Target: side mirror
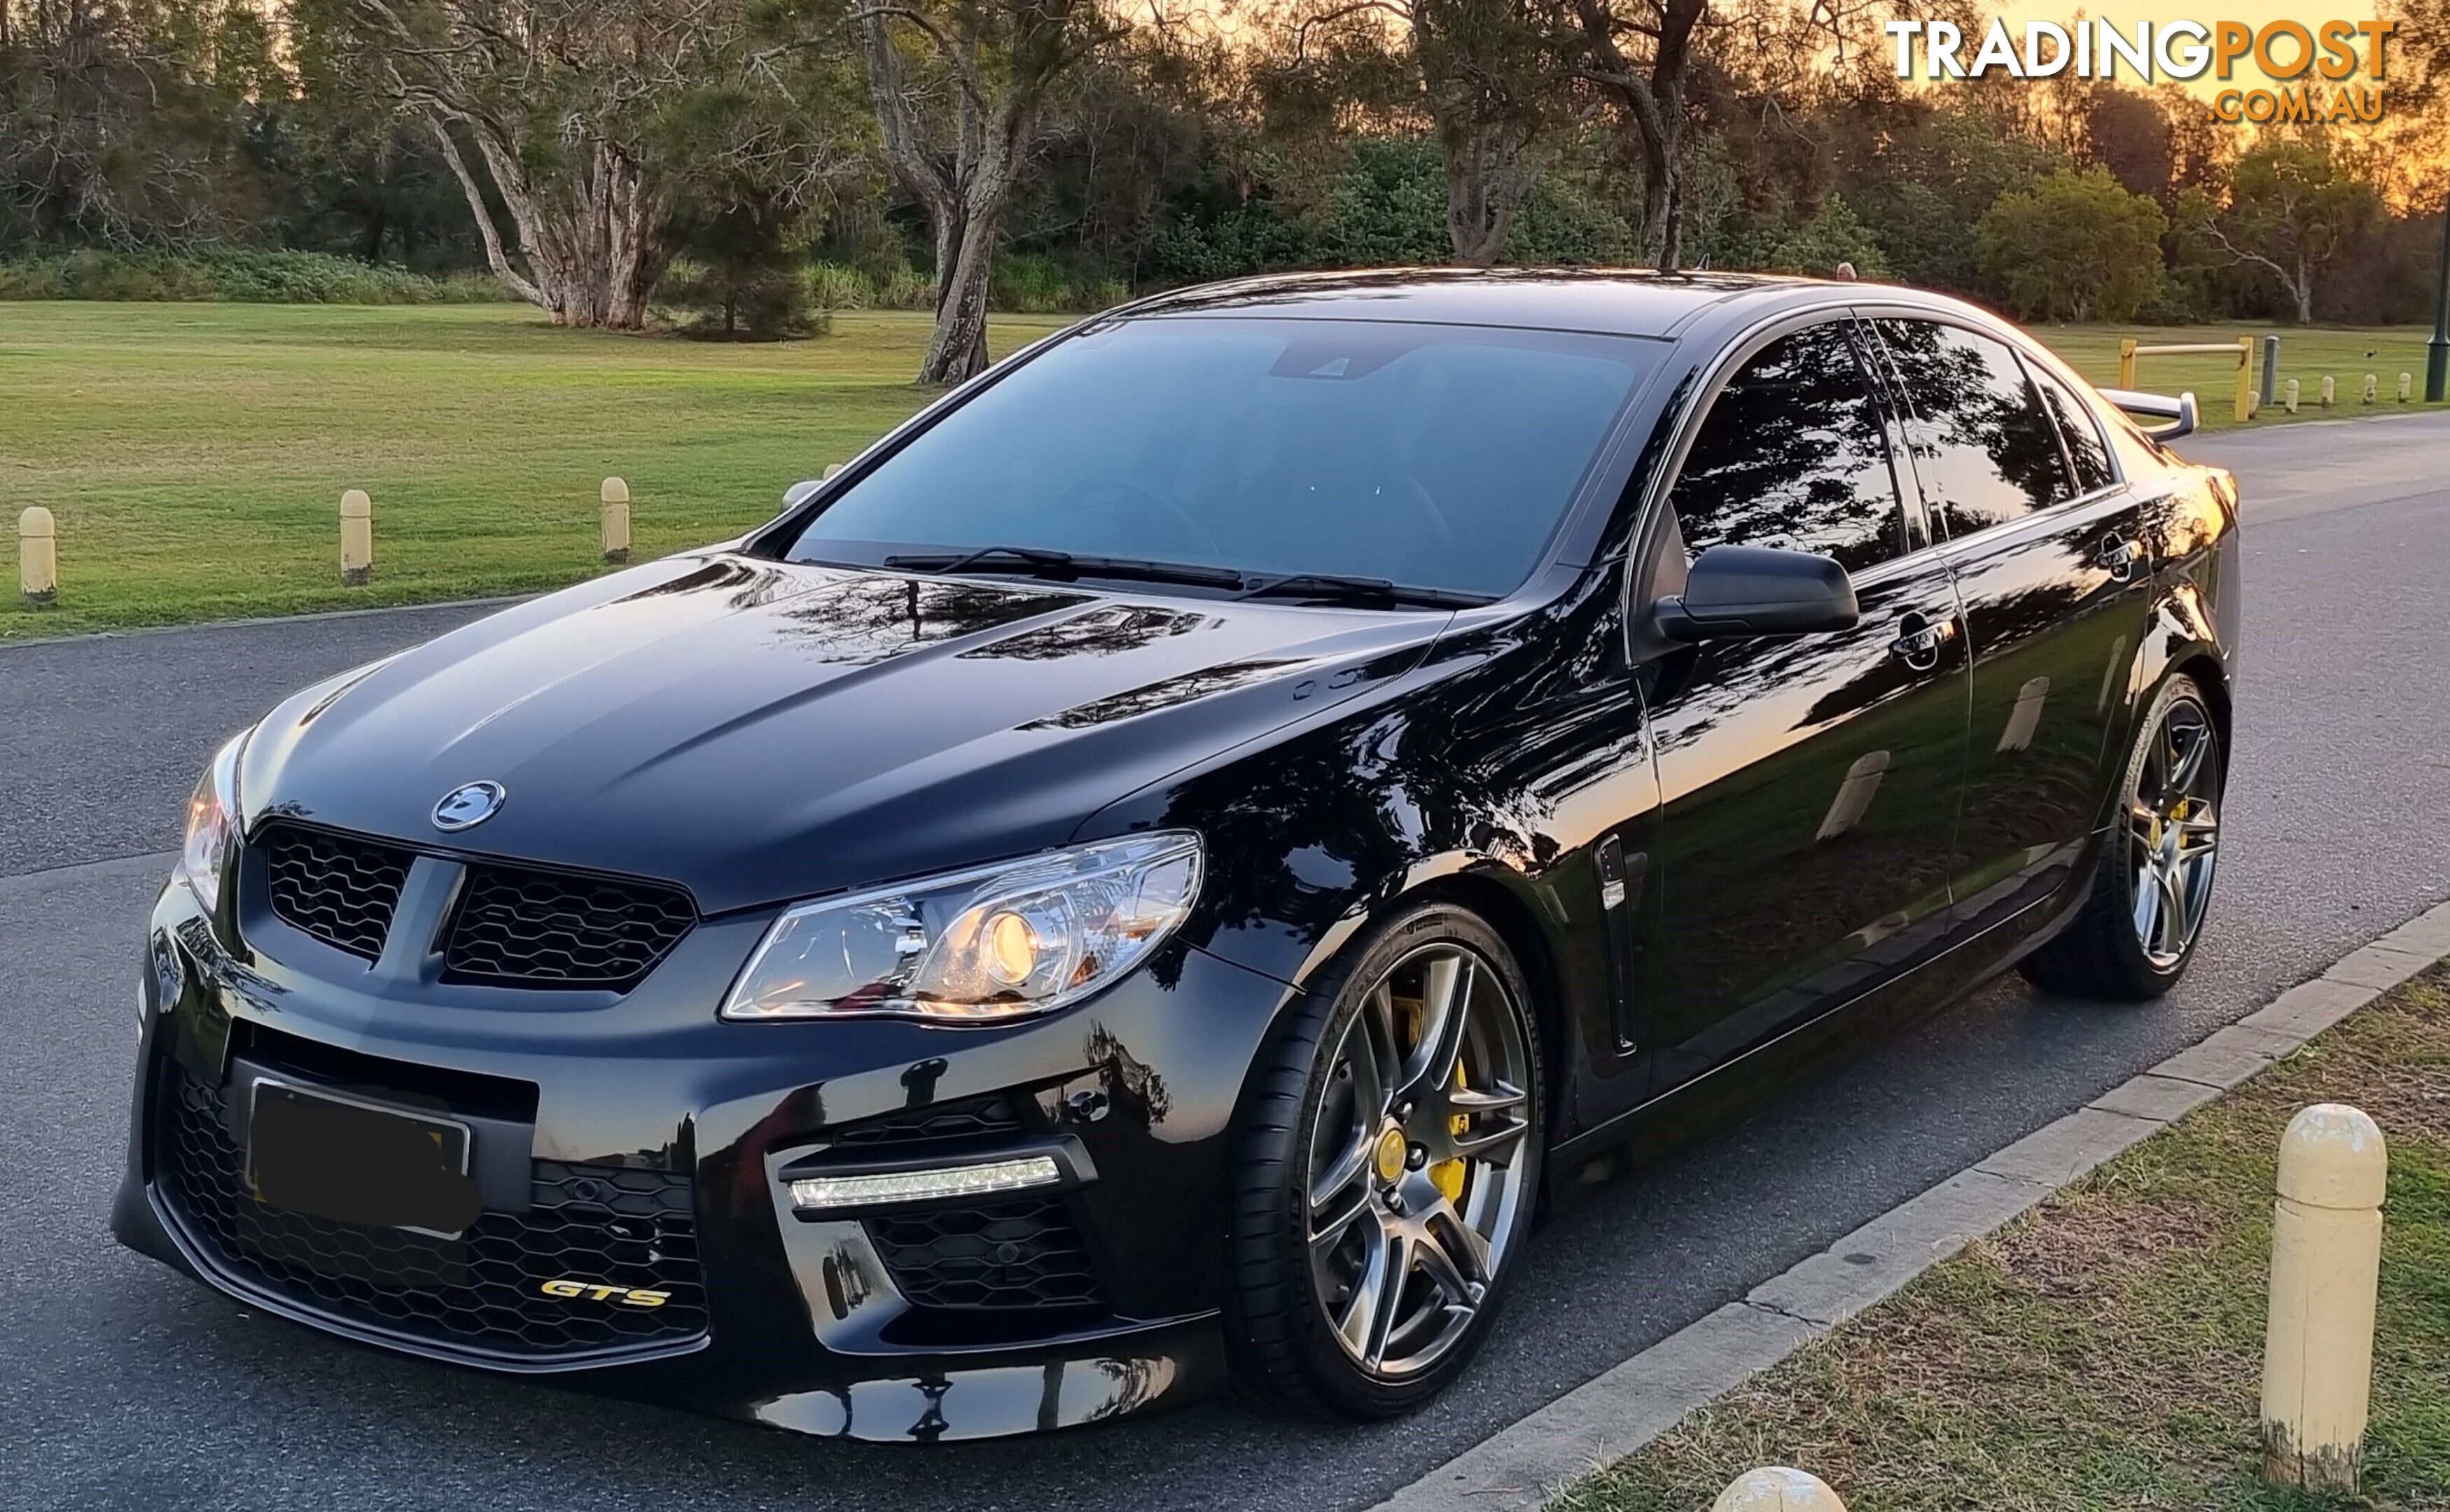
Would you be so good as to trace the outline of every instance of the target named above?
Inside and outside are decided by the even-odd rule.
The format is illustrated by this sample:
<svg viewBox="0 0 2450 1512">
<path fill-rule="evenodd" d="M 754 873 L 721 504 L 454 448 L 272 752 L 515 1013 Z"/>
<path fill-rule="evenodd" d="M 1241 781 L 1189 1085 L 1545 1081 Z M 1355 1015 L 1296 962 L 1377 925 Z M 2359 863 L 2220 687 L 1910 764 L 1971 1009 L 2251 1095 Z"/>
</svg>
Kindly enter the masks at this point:
<svg viewBox="0 0 2450 1512">
<path fill-rule="evenodd" d="M 821 477 L 795 482 L 785 490 L 782 498 L 782 513 L 788 513 L 806 501 L 824 482 L 831 479 L 843 470 L 843 463 L 831 463 L 826 465 Z"/>
<path fill-rule="evenodd" d="M 1805 634 L 1852 629 L 1860 617 L 1856 593 L 1845 570 L 1831 557 L 1799 551 L 1739 545 L 1718 545 L 1706 549 L 1690 567 L 1682 594 L 1660 597 L 1652 611 L 1660 632 L 1676 641 L 1697 642 L 1712 638 Z"/>
</svg>

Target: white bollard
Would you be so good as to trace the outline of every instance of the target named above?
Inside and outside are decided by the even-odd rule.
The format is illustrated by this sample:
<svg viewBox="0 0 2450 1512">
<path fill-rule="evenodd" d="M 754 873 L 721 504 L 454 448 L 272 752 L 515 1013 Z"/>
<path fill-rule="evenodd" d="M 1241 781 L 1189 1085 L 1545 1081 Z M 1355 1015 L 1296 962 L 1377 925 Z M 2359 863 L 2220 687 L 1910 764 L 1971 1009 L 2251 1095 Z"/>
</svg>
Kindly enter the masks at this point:
<svg viewBox="0 0 2450 1512">
<path fill-rule="evenodd" d="M 631 496 L 625 480 L 617 476 L 608 476 L 602 482 L 599 493 L 601 508 L 601 555 L 604 562 L 626 563 L 631 556 Z"/>
<path fill-rule="evenodd" d="M 2378 397 L 2378 378 L 2376 375 L 2367 374 L 2363 380 L 2362 402 L 2368 405 L 2375 403 Z"/>
<path fill-rule="evenodd" d="M 2285 406 L 2287 413 L 2293 415 L 2299 413 L 2301 387 L 2300 380 L 2292 378 L 2286 381 L 2285 388 Z"/>
<path fill-rule="evenodd" d="M 2403 370 L 2398 376 L 2398 389 L 2397 397 L 2399 402 L 2405 403 L 2411 399 L 2413 390 L 2412 374 Z"/>
<path fill-rule="evenodd" d="M 2361 1447 L 2368 1411 L 2387 1160 L 2383 1136 L 2367 1114 L 2343 1104 L 2318 1104 L 2299 1111 L 2281 1138 L 2261 1413 L 2265 1479 L 2279 1484 L 2355 1494 L 2361 1470 Z"/>
<path fill-rule="evenodd" d="M 1773 1466 L 1750 1470 L 1729 1484 L 1713 1502 L 1711 1512 L 1845 1512 L 1844 1504 L 1834 1490 L 1817 1477 L 1798 1469 Z"/>
<path fill-rule="evenodd" d="M 2321 405 L 2325 408 L 2333 407 L 2336 401 L 2336 377 L 2327 375 L 2322 379 L 2321 392 Z"/>
<path fill-rule="evenodd" d="M 25 603 L 31 608 L 51 608 L 57 601 L 56 523 L 49 509 L 34 505 L 20 513 L 18 534 L 22 595 Z"/>
<path fill-rule="evenodd" d="M 342 494 L 340 504 L 340 546 L 341 578 L 346 586 L 361 586 L 370 581 L 373 570 L 373 544 L 370 497 L 363 490 L 350 489 Z"/>
</svg>

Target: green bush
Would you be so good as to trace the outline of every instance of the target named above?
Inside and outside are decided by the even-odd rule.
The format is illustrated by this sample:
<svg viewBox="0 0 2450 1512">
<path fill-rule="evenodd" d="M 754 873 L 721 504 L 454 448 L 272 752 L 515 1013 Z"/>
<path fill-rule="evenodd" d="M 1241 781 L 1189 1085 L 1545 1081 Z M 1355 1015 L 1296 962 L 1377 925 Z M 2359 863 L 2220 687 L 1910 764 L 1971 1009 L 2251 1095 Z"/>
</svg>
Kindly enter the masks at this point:
<svg viewBox="0 0 2450 1512">
<path fill-rule="evenodd" d="M 286 250 L 223 248 L 183 253 L 87 249 L 25 255 L 0 263 L 0 299 L 357 304 L 401 304 L 487 302 L 508 298 L 492 277 L 475 272 L 440 279 L 322 253 Z"/>
<path fill-rule="evenodd" d="M 2023 320 L 2127 320 L 2160 297 L 2164 281 L 2163 236 L 2168 223 L 2157 202 L 2127 190 L 2107 170 L 2096 166 L 2080 173 L 2059 168 L 2026 188 L 2002 193 L 1975 226 L 1976 262 L 2014 315 Z"/>
<path fill-rule="evenodd" d="M 810 264 L 807 275 L 811 303 L 822 310 L 930 309 L 933 301 L 932 281 L 904 263 L 882 274 L 861 267 L 840 262 L 821 262 Z"/>
</svg>

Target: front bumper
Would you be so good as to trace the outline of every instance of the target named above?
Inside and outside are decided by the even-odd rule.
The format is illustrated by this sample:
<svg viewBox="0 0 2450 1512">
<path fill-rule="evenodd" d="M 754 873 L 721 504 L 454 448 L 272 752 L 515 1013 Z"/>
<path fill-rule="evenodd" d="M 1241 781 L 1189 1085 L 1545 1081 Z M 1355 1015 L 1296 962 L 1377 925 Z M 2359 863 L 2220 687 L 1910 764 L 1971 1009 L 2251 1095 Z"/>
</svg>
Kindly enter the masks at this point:
<svg viewBox="0 0 2450 1512">
<path fill-rule="evenodd" d="M 904 1442 L 984 1437 L 1088 1423 L 1205 1393 L 1222 1378 L 1217 1312 L 1229 1125 L 1243 1079 L 1288 989 L 1178 942 L 1098 998 L 1036 1022 L 982 1031 L 884 1021 L 721 1023 L 712 1009 L 768 921 L 708 920 L 640 986 L 622 996 L 437 989 L 335 963 L 279 936 L 225 950 L 184 886 L 165 889 L 149 932 L 130 1144 L 112 1227 L 123 1240 L 263 1309 L 382 1347 L 822 1435 Z M 255 1203 L 243 1171 L 247 1099 L 261 1078 L 336 1091 L 465 1124 L 486 1212 L 456 1240 L 301 1220 Z M 815 1215 L 794 1210 L 788 1179 L 813 1173 L 927 1169 L 1039 1151 L 1057 1155 L 1062 1186 Z M 651 1309 L 597 1294 L 606 1287 L 665 1293 Z"/>
</svg>

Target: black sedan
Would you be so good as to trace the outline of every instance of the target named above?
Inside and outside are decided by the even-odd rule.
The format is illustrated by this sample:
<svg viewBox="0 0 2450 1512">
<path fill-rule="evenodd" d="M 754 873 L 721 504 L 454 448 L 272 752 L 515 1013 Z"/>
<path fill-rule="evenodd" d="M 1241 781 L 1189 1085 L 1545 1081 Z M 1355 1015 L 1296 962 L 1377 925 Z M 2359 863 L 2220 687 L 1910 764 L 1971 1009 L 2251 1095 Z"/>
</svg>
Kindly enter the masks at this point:
<svg viewBox="0 0 2450 1512">
<path fill-rule="evenodd" d="M 1453 1380 L 1488 1332 L 1553 1185 L 1597 1157 L 1701 1127 L 1866 1027 L 1909 1019 L 2013 964 L 2058 992 L 2149 999 L 2187 970 L 2213 884 L 2238 611 L 2235 490 L 2145 431 L 2017 331 L 1967 305 L 1904 289 L 1722 276 L 1417 272 L 1264 279 L 1146 300 L 1053 337 L 943 399 L 749 535 L 545 596 L 300 693 L 224 746 L 195 792 L 184 856 L 151 920 L 121 1238 L 261 1309 L 383 1347 L 828 1435 L 922 1442 L 1079 1425 L 1232 1385 L 1303 1414 L 1400 1414 Z"/>
</svg>

